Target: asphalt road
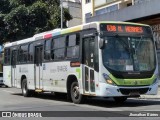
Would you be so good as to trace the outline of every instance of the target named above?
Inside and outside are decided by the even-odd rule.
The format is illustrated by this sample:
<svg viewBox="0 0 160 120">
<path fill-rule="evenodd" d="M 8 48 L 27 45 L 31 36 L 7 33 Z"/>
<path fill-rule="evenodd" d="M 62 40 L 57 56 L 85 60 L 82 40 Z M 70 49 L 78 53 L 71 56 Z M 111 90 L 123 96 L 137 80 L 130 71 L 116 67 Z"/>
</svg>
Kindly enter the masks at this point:
<svg viewBox="0 0 160 120">
<path fill-rule="evenodd" d="M 41 94 L 27 98 L 23 97 L 20 89 L 12 88 L 5 88 L 1 87 L 0 90 L 0 111 L 23 111 L 21 112 L 30 111 L 40 111 L 38 112 L 45 111 L 61 111 L 57 113 L 52 112 L 48 112 L 48 114 L 53 115 L 51 116 L 57 115 L 56 119 L 61 120 L 68 120 L 72 119 L 85 120 L 83 119 L 92 120 L 99 120 L 108 119 L 106 120 L 117 119 L 112 117 L 107 117 L 109 116 L 113 116 L 118 117 L 118 120 L 139 119 L 139 117 L 133 118 L 135 117 L 123 117 L 123 115 L 128 115 L 132 113 L 135 114 L 142 113 L 145 111 L 152 111 L 153 114 L 154 112 L 155 111 L 160 111 L 160 99 L 144 99 L 136 99 L 138 98 L 132 99 L 128 99 L 125 103 L 121 104 L 116 104 L 112 99 L 92 98 L 87 99 L 87 101 L 83 104 L 78 105 L 67 101 L 65 93 L 60 96 L 56 96 L 52 94 L 47 93 Z M 160 112 L 159 112 L 158 117 L 142 117 L 141 115 L 140 119 L 147 120 L 153 119 L 155 120 L 159 120 L 160 118 Z M 19 119 L 23 119 L 21 118 L 14 118 L 15 120 Z M 102 117 L 96 118 L 101 115 L 104 117 Z M 65 112 L 67 111 L 73 111 L 71 112 Z M 66 117 L 67 115 L 71 117 Z M 52 117 L 48 118 L 46 119 L 52 119 L 50 118 Z M 130 113 L 127 112 L 129 111 Z M 7 118 L 2 118 L 5 119 Z M 44 119 L 46 118 L 41 118 Z"/>
</svg>

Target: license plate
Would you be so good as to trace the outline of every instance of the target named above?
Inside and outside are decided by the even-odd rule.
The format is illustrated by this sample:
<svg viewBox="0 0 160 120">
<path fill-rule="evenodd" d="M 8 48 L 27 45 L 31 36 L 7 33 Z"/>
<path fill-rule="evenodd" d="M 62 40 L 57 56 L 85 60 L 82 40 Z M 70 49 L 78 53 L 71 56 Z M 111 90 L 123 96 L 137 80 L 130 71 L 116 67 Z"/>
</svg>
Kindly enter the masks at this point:
<svg viewBox="0 0 160 120">
<path fill-rule="evenodd" d="M 136 96 L 141 94 L 138 92 L 132 92 L 128 95 L 132 96 Z"/>
</svg>

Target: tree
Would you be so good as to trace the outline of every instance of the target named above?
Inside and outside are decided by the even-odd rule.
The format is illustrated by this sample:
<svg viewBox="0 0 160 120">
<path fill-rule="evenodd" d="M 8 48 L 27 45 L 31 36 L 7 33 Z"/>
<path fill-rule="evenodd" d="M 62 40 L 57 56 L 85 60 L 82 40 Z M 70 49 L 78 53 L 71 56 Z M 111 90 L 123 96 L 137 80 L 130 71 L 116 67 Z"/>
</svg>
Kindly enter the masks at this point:
<svg viewBox="0 0 160 120">
<path fill-rule="evenodd" d="M 35 34 L 53 29 L 58 28 L 60 25 L 60 17 L 61 19 L 60 12 L 60 1 L 58 0 L 0 0 L 0 6 L 1 4 L 2 8 L 0 8 L 0 37 L 1 43 L 9 41 L 11 42 L 22 39 L 26 38 L 31 37 Z M 68 21 L 72 19 L 72 17 L 69 13 L 67 9 L 64 9 L 64 11 L 63 15 L 64 21 Z"/>
</svg>

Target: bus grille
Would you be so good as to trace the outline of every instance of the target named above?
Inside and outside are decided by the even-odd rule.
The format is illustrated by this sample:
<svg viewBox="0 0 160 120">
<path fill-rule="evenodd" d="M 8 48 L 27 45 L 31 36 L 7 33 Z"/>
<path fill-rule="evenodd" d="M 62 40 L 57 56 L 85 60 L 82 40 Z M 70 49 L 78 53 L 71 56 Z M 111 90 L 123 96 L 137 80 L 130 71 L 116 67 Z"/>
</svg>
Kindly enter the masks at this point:
<svg viewBox="0 0 160 120">
<path fill-rule="evenodd" d="M 135 92 L 140 94 L 144 94 L 147 93 L 148 89 L 149 91 L 149 88 L 145 88 L 133 89 L 119 88 L 121 89 L 119 89 L 121 93 L 125 95 L 129 95 L 130 93 Z"/>
</svg>

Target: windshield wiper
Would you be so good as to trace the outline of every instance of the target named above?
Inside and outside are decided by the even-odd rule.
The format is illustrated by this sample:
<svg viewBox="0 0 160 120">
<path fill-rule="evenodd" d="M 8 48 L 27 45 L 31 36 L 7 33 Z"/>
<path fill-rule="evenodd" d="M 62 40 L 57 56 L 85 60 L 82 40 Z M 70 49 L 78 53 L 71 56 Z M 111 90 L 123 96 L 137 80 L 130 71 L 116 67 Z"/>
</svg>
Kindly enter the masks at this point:
<svg viewBox="0 0 160 120">
<path fill-rule="evenodd" d="M 143 35 L 141 35 L 141 37 L 136 48 L 136 50 L 137 52 L 140 44 L 143 40 Z"/>
<path fill-rule="evenodd" d="M 131 48 L 130 49 L 130 45 L 129 45 L 117 34 L 114 36 L 120 40 L 117 40 L 125 49 L 126 50 L 130 52 Z"/>
</svg>

